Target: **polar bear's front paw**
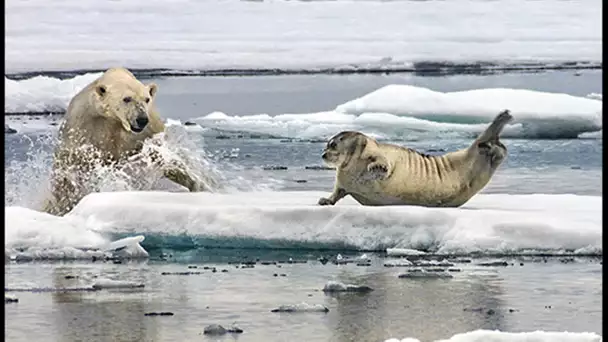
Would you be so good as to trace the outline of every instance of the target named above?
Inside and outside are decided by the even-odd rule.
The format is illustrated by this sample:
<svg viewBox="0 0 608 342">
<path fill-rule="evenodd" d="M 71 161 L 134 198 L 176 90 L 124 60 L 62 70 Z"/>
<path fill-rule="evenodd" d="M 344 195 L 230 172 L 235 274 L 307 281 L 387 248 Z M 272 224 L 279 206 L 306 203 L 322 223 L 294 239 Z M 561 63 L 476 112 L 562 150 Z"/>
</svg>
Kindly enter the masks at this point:
<svg viewBox="0 0 608 342">
<path fill-rule="evenodd" d="M 388 173 L 388 167 L 382 163 L 374 162 L 375 163 L 370 163 L 367 167 L 367 169 L 371 176 L 375 179 L 385 179 Z"/>
<path fill-rule="evenodd" d="M 194 181 L 189 187 L 189 191 L 192 192 L 202 192 L 206 191 L 206 187 L 201 184 L 198 182 Z"/>
<path fill-rule="evenodd" d="M 319 199 L 318 204 L 319 205 L 323 206 L 328 205 L 334 205 L 335 203 L 329 199 L 323 197 Z"/>
</svg>

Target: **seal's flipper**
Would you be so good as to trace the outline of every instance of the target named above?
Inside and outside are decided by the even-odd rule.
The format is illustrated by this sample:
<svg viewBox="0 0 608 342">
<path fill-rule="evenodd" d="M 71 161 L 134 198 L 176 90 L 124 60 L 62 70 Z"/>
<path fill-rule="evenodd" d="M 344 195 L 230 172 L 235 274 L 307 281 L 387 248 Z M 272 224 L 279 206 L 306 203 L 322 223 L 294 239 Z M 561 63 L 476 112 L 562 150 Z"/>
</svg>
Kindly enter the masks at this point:
<svg viewBox="0 0 608 342">
<path fill-rule="evenodd" d="M 384 179 L 388 176 L 389 172 L 389 167 L 386 163 L 380 162 L 375 162 L 368 164 L 367 169 L 368 172 L 370 177 L 374 179 Z"/>
<path fill-rule="evenodd" d="M 503 111 L 497 115 L 493 121 L 479 137 L 475 140 L 474 144 L 482 144 L 488 142 L 494 142 L 498 141 L 499 136 L 504 128 L 513 118 L 508 109 Z"/>
<path fill-rule="evenodd" d="M 341 199 L 345 197 L 348 193 L 343 189 L 341 188 L 336 186 L 333 192 L 328 199 L 323 197 L 319 199 L 318 204 L 319 205 L 324 206 L 329 205 L 333 205 Z"/>
<path fill-rule="evenodd" d="M 389 177 L 392 171 L 390 162 L 385 156 L 381 155 L 373 155 L 366 158 L 369 162 L 366 168 L 367 172 L 364 178 L 377 180 L 380 179 L 385 179 Z"/>
</svg>

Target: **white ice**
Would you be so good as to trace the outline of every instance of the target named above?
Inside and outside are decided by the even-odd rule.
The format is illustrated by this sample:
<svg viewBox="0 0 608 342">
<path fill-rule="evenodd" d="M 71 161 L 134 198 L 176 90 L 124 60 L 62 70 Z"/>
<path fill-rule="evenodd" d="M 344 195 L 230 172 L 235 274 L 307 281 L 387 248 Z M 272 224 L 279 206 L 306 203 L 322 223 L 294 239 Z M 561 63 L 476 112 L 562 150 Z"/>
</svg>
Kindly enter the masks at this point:
<svg viewBox="0 0 608 342">
<path fill-rule="evenodd" d="M 457 334 L 447 339 L 438 340 L 434 342 L 601 342 L 603 337 L 595 333 L 587 332 L 548 332 L 544 331 L 522 332 L 508 332 L 485 330 L 476 330 L 474 331 Z M 396 338 L 389 339 L 384 342 L 420 342 L 420 340 L 410 337 L 400 340 Z"/>
<path fill-rule="evenodd" d="M 5 113 L 56 112 L 60 113 L 65 111 L 71 98 L 74 96 L 87 85 L 99 77 L 102 73 L 88 73 L 63 80 L 56 78 L 44 76 L 39 76 L 22 80 L 12 80 L 5 77 Z"/>
<path fill-rule="evenodd" d="M 93 218 L 84 218 L 72 215 L 59 217 L 25 208 L 19 207 L 5 207 L 5 226 L 11 228 L 5 229 L 5 257 L 15 260 L 50 259 L 86 259 L 108 257 L 140 258 L 149 256 L 147 252 L 138 244 L 143 240 L 143 236 L 122 239 L 113 243 L 102 232 L 105 223 L 97 221 Z"/>
<path fill-rule="evenodd" d="M 388 256 L 392 256 L 396 257 L 407 256 L 422 255 L 426 254 L 425 252 L 412 249 L 404 248 L 387 248 L 386 252 Z"/>
<path fill-rule="evenodd" d="M 448 272 L 444 270 L 440 271 L 435 270 L 431 271 L 421 268 L 415 269 L 410 269 L 405 273 L 399 275 L 398 277 L 404 279 L 446 279 L 453 278 L 453 275 Z"/>
<path fill-rule="evenodd" d="M 138 258 L 146 258 L 150 255 L 148 253 L 140 244 L 146 237 L 139 235 L 137 236 L 129 237 L 114 241 L 102 247 L 103 251 L 112 253 L 112 256 L 122 258 L 127 258 L 131 259 Z"/>
<path fill-rule="evenodd" d="M 259 133 L 275 136 L 306 139 L 326 138 L 341 130 L 357 129 L 380 138 L 411 138 L 411 134 L 417 132 L 451 132 L 473 135 L 482 132 L 490 121 L 502 110 L 510 108 L 515 120 L 504 130 L 503 137 L 575 137 L 583 133 L 596 132 L 602 129 L 602 101 L 593 98 L 521 89 L 507 89 L 493 88 L 444 93 L 421 87 L 395 84 L 389 85 L 324 112 L 276 115 L 256 114 L 244 116 L 232 116 L 219 112 L 214 112 L 194 120 L 202 126 L 232 131 Z M 5 78 L 5 113 L 30 112 L 48 112 L 65 111 L 72 96 L 97 77 L 97 74 L 88 74 L 65 80 L 43 77 L 14 81 Z M 11 122 L 11 126 L 21 132 L 18 122 Z M 179 122 L 168 118 L 169 124 L 180 124 Z"/>
<path fill-rule="evenodd" d="M 342 292 L 368 292 L 372 290 L 370 287 L 363 285 L 347 284 L 335 281 L 330 281 L 325 284 L 323 291 L 327 293 Z"/>
<path fill-rule="evenodd" d="M 18 298 L 14 295 L 8 294 L 5 293 L 5 303 L 13 303 L 18 302 Z"/>
<path fill-rule="evenodd" d="M 292 1 L 277 0 L 255 1 L 221 0 L 168 2 L 163 0 L 103 1 L 83 0 L 63 0 L 60 4 L 44 0 L 9 0 L 5 8 L 5 72 L 11 73 L 24 71 L 102 69 L 118 65 L 134 68 L 161 68 L 184 69 L 282 68 L 369 67 L 390 68 L 408 66 L 415 61 L 452 61 L 536 62 L 591 61 L 600 64 L 602 60 L 602 0 L 551 1 L 501 0 L 497 1 L 465 0 L 437 1 Z"/>
<path fill-rule="evenodd" d="M 421 119 L 428 122 L 419 122 L 421 127 L 423 123 L 440 128 L 443 123 L 450 130 L 468 127 L 481 123 L 489 123 L 501 110 L 508 109 L 512 112 L 514 119 L 505 133 L 506 137 L 512 134 L 527 136 L 544 135 L 565 136 L 569 133 L 575 135 L 586 132 L 597 131 L 602 128 L 602 101 L 565 94 L 551 93 L 522 89 L 506 89 L 502 88 L 482 89 L 444 93 L 409 85 L 388 85 L 362 97 L 338 106 L 336 112 L 358 115 L 374 113 L 384 113 L 399 116 L 401 120 L 387 119 L 393 121 L 391 125 L 399 125 L 411 128 L 413 119 Z"/>
<path fill-rule="evenodd" d="M 305 114 L 231 116 L 216 112 L 194 120 L 202 126 L 231 131 L 252 132 L 284 137 L 305 139 L 326 138 L 342 130 L 359 130 L 376 137 L 388 139 L 413 138 L 416 134 L 449 132 L 468 135 L 480 134 L 500 111 L 508 108 L 515 119 L 504 129 L 502 136 L 508 138 L 572 138 L 593 132 L 599 132 L 602 128 L 602 101 L 583 97 L 521 89 L 478 89 L 466 91 L 444 93 L 421 87 L 406 85 L 389 85 L 361 97 L 340 105 L 333 111 Z"/>
<path fill-rule="evenodd" d="M 255 192 L 224 194 L 212 193 L 118 192 L 95 193 L 86 196 L 67 217 L 60 218 L 19 207 L 6 207 L 5 248 L 102 247 L 109 243 L 101 236 L 108 233 L 182 235 L 233 240 L 236 248 L 244 238 L 253 241 L 287 241 L 291 244 L 336 244 L 364 250 L 383 250 L 387 248 L 433 249 L 440 253 L 459 253 L 482 252 L 487 254 L 549 250 L 556 252 L 596 253 L 602 251 L 602 200 L 601 196 L 479 194 L 462 208 L 427 208 L 411 206 L 363 207 L 348 196 L 333 207 L 316 206 L 318 198 L 328 193 L 303 191 L 299 192 Z"/>
</svg>

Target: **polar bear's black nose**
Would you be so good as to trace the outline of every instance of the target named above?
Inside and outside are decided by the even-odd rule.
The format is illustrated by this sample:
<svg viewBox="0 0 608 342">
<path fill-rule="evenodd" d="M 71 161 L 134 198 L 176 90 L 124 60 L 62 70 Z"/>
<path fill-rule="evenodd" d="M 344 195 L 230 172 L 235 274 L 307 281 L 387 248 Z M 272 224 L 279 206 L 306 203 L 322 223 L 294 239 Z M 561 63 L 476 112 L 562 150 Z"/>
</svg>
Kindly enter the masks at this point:
<svg viewBox="0 0 608 342">
<path fill-rule="evenodd" d="M 137 117 L 136 120 L 137 125 L 141 128 L 143 128 L 148 124 L 149 120 L 148 118 L 144 116 L 139 116 L 141 117 Z"/>
</svg>

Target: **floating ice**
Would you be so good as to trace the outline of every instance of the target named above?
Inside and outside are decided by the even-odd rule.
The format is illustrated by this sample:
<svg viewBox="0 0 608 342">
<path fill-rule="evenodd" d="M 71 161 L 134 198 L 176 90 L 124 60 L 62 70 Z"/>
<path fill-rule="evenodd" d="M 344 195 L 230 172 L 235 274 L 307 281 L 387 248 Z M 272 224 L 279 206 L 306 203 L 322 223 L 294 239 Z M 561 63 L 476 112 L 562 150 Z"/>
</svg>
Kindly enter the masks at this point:
<svg viewBox="0 0 608 342">
<path fill-rule="evenodd" d="M 601 342 L 603 337 L 595 333 L 587 332 L 547 332 L 543 331 L 525 332 L 507 332 L 484 330 L 476 330 L 474 331 L 457 334 L 448 339 L 438 340 L 434 342 Z M 410 337 L 401 340 L 394 338 L 386 340 L 385 342 L 420 342 L 419 340 Z"/>
<path fill-rule="evenodd" d="M 44 214 L 13 207 L 6 207 L 6 241 L 12 248 L 18 241 L 23 246 L 49 245 L 49 240 L 55 239 L 54 245 L 105 244 L 98 233 L 87 229 L 67 230 L 70 226 L 67 218 L 96 224 L 103 233 L 162 235 L 167 243 L 190 238 L 194 247 L 311 248 L 327 247 L 366 250 L 382 250 L 395 248 L 422 249 L 437 253 L 514 253 L 545 252 L 602 253 L 601 196 L 478 194 L 462 208 L 429 208 L 410 206 L 369 207 L 361 206 L 349 197 L 332 207 L 316 206 L 317 199 L 327 193 L 302 191 L 298 192 L 250 192 L 226 194 L 214 193 L 120 192 L 93 193 L 85 197 L 63 221 L 51 222 L 33 220 Z"/>
<path fill-rule="evenodd" d="M 409 85 L 389 85 L 339 106 L 333 111 L 303 114 L 284 114 L 273 116 L 262 114 L 239 116 L 230 116 L 224 113 L 215 112 L 193 120 L 201 126 L 187 126 L 189 131 L 196 130 L 203 132 L 210 128 L 267 135 L 277 137 L 305 139 L 324 139 L 342 130 L 359 130 L 377 138 L 396 139 L 412 138 L 421 135 L 434 135 L 449 132 L 457 136 L 473 136 L 482 132 L 490 121 L 503 109 L 511 109 L 515 120 L 503 131 L 503 137 L 546 138 L 575 138 L 582 134 L 597 132 L 602 129 L 602 101 L 590 98 L 520 89 L 483 89 L 446 93 Z M 101 74 L 95 73 L 64 80 L 41 77 L 18 81 L 6 80 L 5 112 L 64 112 L 72 96 Z M 168 119 L 167 126 L 182 125 L 180 121 Z M 25 129 L 12 125 L 19 130 Z"/>
<path fill-rule="evenodd" d="M 508 266 L 508 264 L 506 261 L 502 260 L 496 260 L 492 261 L 489 261 L 477 263 L 478 266 L 492 267 L 503 266 Z"/>
<path fill-rule="evenodd" d="M 358 130 L 378 138 L 393 139 L 413 138 L 419 135 L 450 132 L 458 136 L 473 136 L 481 133 L 501 110 L 511 109 L 515 120 L 505 128 L 502 137 L 529 138 L 576 138 L 581 134 L 600 131 L 602 127 L 602 101 L 569 95 L 520 89 L 483 89 L 446 93 L 409 85 L 389 85 L 364 96 L 338 106 L 335 111 L 306 114 L 299 114 L 232 116 L 217 112 L 194 120 L 203 126 L 229 131 L 248 132 L 273 136 L 306 139 L 326 138 L 342 130 Z"/>
<path fill-rule="evenodd" d="M 346 284 L 334 281 L 328 281 L 322 290 L 327 293 L 340 292 L 355 292 L 362 293 L 369 292 L 373 290 L 371 287 L 363 285 Z"/>
<path fill-rule="evenodd" d="M 330 311 L 328 308 L 320 304 L 310 304 L 303 302 L 303 303 L 292 305 L 282 305 L 275 309 L 272 309 L 271 312 L 284 312 L 288 313 L 309 312 L 322 312 L 326 313 Z"/>
<path fill-rule="evenodd" d="M 63 112 L 66 110 L 70 100 L 74 96 L 87 85 L 102 75 L 99 73 L 88 73 L 86 74 L 63 80 L 55 78 L 43 76 L 39 76 L 22 80 L 12 80 L 5 77 L 5 113 L 26 113 Z"/>
<path fill-rule="evenodd" d="M 39 287 L 33 286 L 35 287 L 13 288 L 5 288 L 5 291 L 16 292 L 32 292 L 34 293 L 41 292 L 91 292 L 99 290 L 94 288 L 90 286 L 82 287 Z"/>
<path fill-rule="evenodd" d="M 4 133 L 7 134 L 13 134 L 17 133 L 17 130 L 11 127 L 7 124 L 5 122 L 4 129 Z"/>
<path fill-rule="evenodd" d="M 212 324 L 205 327 L 203 333 L 207 335 L 217 335 L 215 336 L 223 335 L 227 333 L 243 333 L 243 330 L 235 326 L 233 326 L 229 328 L 224 328 L 223 326 L 216 324 Z"/>
<path fill-rule="evenodd" d="M 451 274 L 446 271 L 442 269 L 434 269 L 430 270 L 424 269 L 411 269 L 406 273 L 398 275 L 398 278 L 407 279 L 435 279 L 440 278 L 444 279 L 453 278 Z"/>
<path fill-rule="evenodd" d="M 164 236 L 163 243 L 183 245 L 184 239 L 190 239 L 192 247 L 309 248 L 334 248 L 364 250 L 420 249 L 441 254 L 478 252 L 483 254 L 547 252 L 556 253 L 602 253 L 601 196 L 478 194 L 462 208 L 429 208 L 410 206 L 364 207 L 348 197 L 333 207 L 322 207 L 315 204 L 319 197 L 327 195 L 323 192 L 251 192 L 226 194 L 214 193 L 141 192 L 107 192 L 88 195 L 66 217 L 56 217 L 20 207 L 6 207 L 5 245 L 6 255 L 39 251 L 52 256 L 52 251 L 78 250 L 82 251 L 101 250 L 107 247 L 111 234 Z M 126 244 L 130 240 L 134 247 L 142 237 L 135 237 L 120 243 Z"/>
<path fill-rule="evenodd" d="M 139 236 L 125 238 L 112 242 L 105 247 L 104 246 L 104 250 L 112 253 L 114 257 L 125 258 L 145 258 L 149 256 L 147 252 L 140 244 L 144 239 L 144 236 L 138 235 Z"/>
<path fill-rule="evenodd" d="M 8 303 L 14 303 L 18 302 L 18 298 L 15 296 L 10 294 L 6 294 L 5 292 L 5 304 Z"/>
<path fill-rule="evenodd" d="M 482 68 L 485 63 L 528 65 L 532 63 L 549 65 L 564 62 L 590 61 L 599 66 L 602 62 L 602 0 L 586 1 L 583 5 L 575 1 L 465 1 L 320 1 L 181 1 L 179 6 L 160 0 L 109 2 L 101 1 L 63 0 L 60 7 L 47 0 L 7 1 L 5 11 L 5 73 L 25 71 L 103 69 L 116 65 L 132 68 L 165 68 L 183 70 L 250 69 L 315 69 L 324 68 L 350 70 L 413 68 L 420 61 L 420 68 L 431 67 L 434 62 L 469 63 L 475 68 Z"/>
<path fill-rule="evenodd" d="M 76 247 L 89 249 L 93 249 L 107 243 L 105 239 L 98 233 L 93 230 L 99 227 L 94 221 L 89 221 L 88 224 L 93 229 L 82 229 L 87 226 L 87 222 L 78 217 L 60 217 L 20 207 L 5 207 L 6 213 L 5 246 L 16 248 L 35 246 L 42 247 Z"/>
<path fill-rule="evenodd" d="M 504 136 L 516 135 L 534 137 L 575 137 L 584 132 L 599 131 L 602 127 L 602 101 L 565 94 L 549 93 L 523 89 L 481 89 L 444 93 L 409 85 L 388 85 L 364 96 L 336 107 L 337 112 L 348 114 L 385 113 L 407 118 L 407 122 L 401 122 L 410 129 L 412 119 L 426 120 L 429 126 L 435 125 L 438 129 L 443 124 L 450 124 L 454 128 L 470 126 L 477 129 L 480 123 L 489 123 L 501 110 L 508 109 L 512 112 L 514 119 L 506 129 Z M 399 124 L 399 120 L 395 120 L 394 124 Z"/>
<path fill-rule="evenodd" d="M 149 256 L 147 252 L 138 244 L 143 240 L 143 236 L 137 236 L 119 240 L 112 243 L 101 232 L 107 223 L 98 222 L 93 218 L 85 219 L 71 215 L 60 217 L 21 207 L 12 207 L 5 207 L 6 218 L 5 225 L 5 254 L 12 260 L 20 261 L 33 260 L 81 259 L 102 258 L 140 258 Z"/>
<path fill-rule="evenodd" d="M 448 267 L 455 265 L 447 260 L 423 260 L 423 259 L 411 261 L 405 258 L 394 260 L 387 260 L 384 264 L 385 267 Z"/>
<path fill-rule="evenodd" d="M 63 247 L 48 248 L 33 246 L 32 247 L 26 248 L 22 247 L 11 250 L 7 249 L 4 254 L 8 255 L 10 260 L 15 261 L 51 260 L 81 260 L 104 259 L 112 258 L 112 255 L 98 250 L 90 250 L 85 248 Z"/>
<path fill-rule="evenodd" d="M 61 118 L 62 118 L 63 114 L 57 115 L 52 114 L 50 115 L 9 115 L 5 116 L 5 134 L 7 128 L 13 129 L 10 132 L 17 135 L 35 133 L 49 133 L 58 130 Z"/>
<path fill-rule="evenodd" d="M 124 289 L 143 288 L 145 285 L 141 283 L 129 281 L 125 281 L 109 279 L 98 279 L 92 286 L 93 288 L 98 290 L 101 289 Z"/>
<path fill-rule="evenodd" d="M 388 256 L 392 257 L 411 256 L 416 256 L 423 255 L 427 254 L 425 252 L 413 249 L 403 248 L 387 248 L 386 252 Z"/>
</svg>

